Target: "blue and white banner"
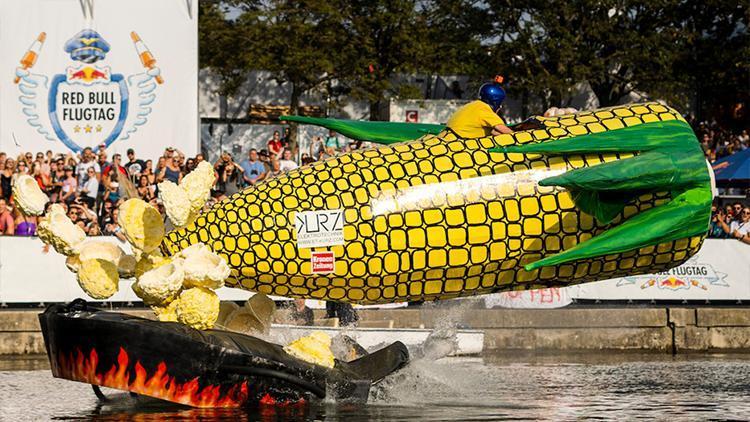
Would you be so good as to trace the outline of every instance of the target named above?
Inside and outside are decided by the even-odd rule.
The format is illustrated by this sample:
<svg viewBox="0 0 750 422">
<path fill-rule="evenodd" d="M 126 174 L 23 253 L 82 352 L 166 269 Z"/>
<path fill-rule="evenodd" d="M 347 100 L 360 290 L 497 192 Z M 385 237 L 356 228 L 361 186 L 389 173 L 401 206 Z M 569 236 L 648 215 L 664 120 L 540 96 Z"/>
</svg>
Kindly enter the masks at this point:
<svg viewBox="0 0 750 422">
<path fill-rule="evenodd" d="M 82 2 L 78 0 L 7 0 L 0 3 L 0 91 L 0 150 L 12 155 L 28 151 L 78 152 L 87 147 L 97 150 L 103 146 L 110 152 L 122 153 L 132 147 L 141 158 L 157 158 L 169 144 L 190 155 L 197 152 L 199 145 L 197 103 L 197 3 L 180 0 L 130 0 L 126 2 L 109 0 Z M 83 13 L 82 4 L 94 5 Z"/>
<path fill-rule="evenodd" d="M 632 276 L 569 287 L 568 295 L 574 299 L 607 300 L 647 300 L 732 301 L 750 301 L 750 246 L 733 239 L 707 239 L 699 252 L 682 265 L 662 273 Z"/>
<path fill-rule="evenodd" d="M 734 301 L 750 302 L 750 246 L 733 239 L 707 239 L 699 252 L 682 265 L 661 273 L 637 275 L 590 283 L 576 285 L 565 288 L 557 288 L 499 293 L 486 296 L 485 303 L 488 308 L 496 307 L 511 308 L 557 308 L 566 306 L 576 300 L 599 301 Z"/>
</svg>

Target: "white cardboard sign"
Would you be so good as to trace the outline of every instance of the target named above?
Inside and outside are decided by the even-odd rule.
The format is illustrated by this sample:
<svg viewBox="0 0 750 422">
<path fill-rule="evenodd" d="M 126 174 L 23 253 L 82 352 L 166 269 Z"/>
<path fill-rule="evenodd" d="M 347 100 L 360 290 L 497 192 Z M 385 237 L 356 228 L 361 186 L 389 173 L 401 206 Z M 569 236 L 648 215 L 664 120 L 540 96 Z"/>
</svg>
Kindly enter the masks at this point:
<svg viewBox="0 0 750 422">
<path fill-rule="evenodd" d="M 307 248 L 332 246 L 344 244 L 343 227 L 344 217 L 342 208 L 338 210 L 329 210 L 297 212 L 295 216 L 295 230 L 298 249 Z"/>
</svg>

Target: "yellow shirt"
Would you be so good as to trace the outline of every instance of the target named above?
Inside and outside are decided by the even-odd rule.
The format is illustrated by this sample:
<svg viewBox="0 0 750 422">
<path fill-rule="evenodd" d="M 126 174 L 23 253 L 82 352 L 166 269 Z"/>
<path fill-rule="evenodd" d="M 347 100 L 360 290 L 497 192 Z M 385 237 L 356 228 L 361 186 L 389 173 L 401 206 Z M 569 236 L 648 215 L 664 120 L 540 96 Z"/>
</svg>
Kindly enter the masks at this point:
<svg viewBox="0 0 750 422">
<path fill-rule="evenodd" d="M 451 129 L 463 138 L 477 138 L 491 135 L 492 129 L 497 125 L 505 125 L 504 121 L 493 111 L 489 105 L 480 100 L 475 100 L 465 105 L 459 109 L 452 115 L 446 126 Z"/>
</svg>

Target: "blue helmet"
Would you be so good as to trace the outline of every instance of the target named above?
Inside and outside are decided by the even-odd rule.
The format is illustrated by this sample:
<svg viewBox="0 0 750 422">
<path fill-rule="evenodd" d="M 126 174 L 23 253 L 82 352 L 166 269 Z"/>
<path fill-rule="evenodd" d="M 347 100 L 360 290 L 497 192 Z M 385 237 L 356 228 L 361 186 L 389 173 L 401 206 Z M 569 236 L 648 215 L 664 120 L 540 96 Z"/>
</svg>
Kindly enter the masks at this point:
<svg viewBox="0 0 750 422">
<path fill-rule="evenodd" d="M 505 92 L 501 86 L 497 83 L 486 83 L 481 86 L 479 90 L 479 96 L 480 100 L 486 103 L 491 107 L 493 111 L 497 112 L 499 108 L 504 100 L 506 96 Z"/>
</svg>

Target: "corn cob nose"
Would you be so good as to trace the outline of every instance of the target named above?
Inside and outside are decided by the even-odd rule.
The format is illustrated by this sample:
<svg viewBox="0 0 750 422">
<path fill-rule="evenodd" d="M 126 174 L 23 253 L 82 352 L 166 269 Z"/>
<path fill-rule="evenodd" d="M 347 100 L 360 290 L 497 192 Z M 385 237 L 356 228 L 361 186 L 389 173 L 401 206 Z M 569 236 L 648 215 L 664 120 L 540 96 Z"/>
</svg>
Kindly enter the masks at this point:
<svg viewBox="0 0 750 422">
<path fill-rule="evenodd" d="M 230 197 L 188 227 L 167 234 L 163 249 L 171 253 L 201 241 L 226 258 L 233 270 L 229 285 L 275 295 L 370 303 L 447 298 L 506 290 L 556 286 L 605 279 L 622 275 L 660 271 L 682 263 L 700 247 L 702 236 L 691 233 L 617 251 L 598 247 L 583 256 L 563 259 L 550 266 L 523 267 L 579 246 L 632 217 L 671 201 L 670 192 L 650 192 L 633 196 L 605 221 L 598 221 L 591 211 L 583 210 L 569 190 L 540 184 L 540 180 L 561 177 L 566 170 L 592 168 L 634 156 L 631 152 L 598 152 L 592 142 L 591 155 L 583 150 L 561 155 L 545 155 L 522 152 L 492 153 L 490 149 L 560 139 L 633 127 L 660 120 L 682 120 L 678 113 L 655 102 L 543 120 L 547 128 L 479 139 L 460 139 L 449 132 L 387 147 L 354 152 L 304 167 Z M 303 240 L 295 223 L 299 216 L 312 217 L 321 210 L 342 218 L 341 226 L 323 227 L 311 243 Z M 312 231 L 304 228 L 305 240 Z"/>
</svg>

